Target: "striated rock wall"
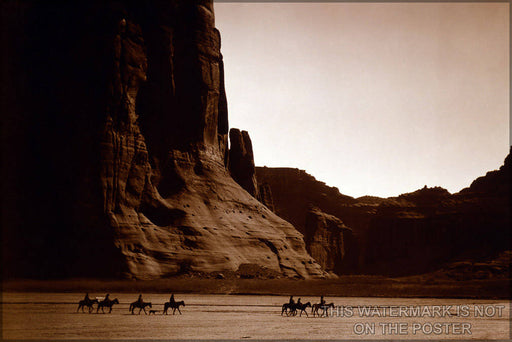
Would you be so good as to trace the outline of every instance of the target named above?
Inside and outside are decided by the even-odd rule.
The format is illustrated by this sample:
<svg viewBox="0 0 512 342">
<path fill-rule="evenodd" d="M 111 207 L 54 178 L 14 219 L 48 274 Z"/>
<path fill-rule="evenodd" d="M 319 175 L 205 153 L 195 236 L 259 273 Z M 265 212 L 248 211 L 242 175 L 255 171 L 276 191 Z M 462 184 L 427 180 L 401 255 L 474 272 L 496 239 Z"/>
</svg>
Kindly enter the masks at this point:
<svg viewBox="0 0 512 342">
<path fill-rule="evenodd" d="M 245 191 L 234 181 L 226 167 L 228 162 L 228 123 L 219 32 L 214 28 L 213 1 L 155 1 L 140 3 L 128 1 L 108 1 L 103 3 L 80 1 L 55 5 L 29 2 L 14 2 L 6 6 L 7 30 L 19 40 L 6 40 L 7 54 L 15 60 L 10 74 L 8 94 L 20 100 L 10 102 L 7 112 L 11 149 L 5 156 L 9 166 L 3 173 L 17 185 L 7 189 L 7 196 L 12 196 L 2 227 L 6 276 L 120 276 L 146 279 L 164 277 L 182 273 L 231 271 L 264 268 L 283 276 L 304 278 L 325 276 L 324 271 L 306 252 L 302 235 Z"/>
</svg>

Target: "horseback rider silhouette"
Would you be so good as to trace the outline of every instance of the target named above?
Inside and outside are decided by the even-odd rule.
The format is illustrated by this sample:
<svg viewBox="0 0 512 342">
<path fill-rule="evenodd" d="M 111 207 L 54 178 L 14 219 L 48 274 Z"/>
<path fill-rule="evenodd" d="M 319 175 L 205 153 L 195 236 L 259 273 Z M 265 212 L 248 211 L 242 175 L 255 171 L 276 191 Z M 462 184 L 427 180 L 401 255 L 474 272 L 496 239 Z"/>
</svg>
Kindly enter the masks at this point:
<svg viewBox="0 0 512 342">
<path fill-rule="evenodd" d="M 294 299 L 293 301 L 293 296 L 291 295 L 289 300 L 289 304 L 292 305 L 296 304 L 295 303 Z"/>
<path fill-rule="evenodd" d="M 84 301 L 89 302 L 90 300 L 88 293 L 87 292 L 84 298 Z"/>
<path fill-rule="evenodd" d="M 139 294 L 139 296 L 137 300 L 137 303 L 141 305 L 143 303 L 142 294 Z"/>
<path fill-rule="evenodd" d="M 320 299 L 320 305 L 323 306 L 324 306 L 326 302 L 325 302 L 323 294 Z"/>
<path fill-rule="evenodd" d="M 109 294 L 106 294 L 105 299 L 104 297 L 105 302 L 107 300 L 109 300 Z"/>
<path fill-rule="evenodd" d="M 171 304 L 175 304 L 176 303 L 174 298 L 174 294 L 171 294 L 170 301 Z"/>
<path fill-rule="evenodd" d="M 301 300 L 301 299 L 300 297 L 297 301 L 297 305 L 302 305 Z"/>
</svg>

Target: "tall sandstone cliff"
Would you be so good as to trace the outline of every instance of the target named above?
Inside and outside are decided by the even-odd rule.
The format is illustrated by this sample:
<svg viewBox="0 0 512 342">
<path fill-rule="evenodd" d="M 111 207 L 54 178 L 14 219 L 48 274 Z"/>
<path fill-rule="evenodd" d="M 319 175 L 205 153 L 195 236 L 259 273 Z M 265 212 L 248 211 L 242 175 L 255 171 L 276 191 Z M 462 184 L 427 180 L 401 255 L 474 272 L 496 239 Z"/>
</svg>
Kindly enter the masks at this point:
<svg viewBox="0 0 512 342">
<path fill-rule="evenodd" d="M 307 232 L 312 222 L 308 206 L 313 206 L 343 222 L 354 233 L 350 243 L 345 243 L 345 249 L 354 251 L 357 255 L 341 273 L 378 274 L 396 276 L 424 273 L 435 270 L 450 262 L 465 260 L 477 260 L 497 256 L 500 252 L 511 249 L 510 242 L 511 210 L 510 203 L 512 166 L 510 153 L 499 170 L 492 171 L 474 181 L 471 186 L 453 195 L 439 187 L 420 189 L 414 192 L 387 199 L 367 196 L 356 199 L 340 194 L 338 189 L 329 187 L 301 170 L 281 168 L 257 168 L 258 181 L 269 183 L 274 197 L 276 213 L 291 222 L 302 232 Z M 324 239 L 328 256 L 316 257 L 306 233 L 307 249 L 324 265 L 342 261 L 337 251 L 337 241 L 329 242 Z"/>
<path fill-rule="evenodd" d="M 306 252 L 302 235 L 239 186 L 227 171 L 228 119 L 219 31 L 214 28 L 213 1 L 155 1 L 136 2 L 128 1 L 39 3 L 35 2 L 10 2 L 2 5 L 3 44 L 6 49 L 2 66 L 8 77 L 4 87 L 8 100 L 3 133 L 3 190 L 8 203 L 3 208 L 2 229 L 4 276 L 119 276 L 149 279 L 191 272 L 235 271 L 245 265 L 251 265 L 290 277 L 324 277 L 324 271 Z"/>
</svg>

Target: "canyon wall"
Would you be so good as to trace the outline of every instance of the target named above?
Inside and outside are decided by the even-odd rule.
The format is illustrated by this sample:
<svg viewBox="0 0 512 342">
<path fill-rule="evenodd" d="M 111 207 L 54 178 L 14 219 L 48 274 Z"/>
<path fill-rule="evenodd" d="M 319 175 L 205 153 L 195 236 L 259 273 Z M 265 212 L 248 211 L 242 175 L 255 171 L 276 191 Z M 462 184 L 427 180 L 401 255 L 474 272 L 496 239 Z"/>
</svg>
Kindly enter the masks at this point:
<svg viewBox="0 0 512 342">
<path fill-rule="evenodd" d="M 235 182 L 228 171 L 228 119 L 219 31 L 214 27 L 213 1 L 155 1 L 139 3 L 128 1 L 42 3 L 26 1 L 11 2 L 2 5 L 3 27 L 8 34 L 2 36 L 7 62 L 2 63 L 8 77 L 5 88 L 8 101 L 3 127 L 3 164 L 4 194 L 9 203 L 3 207 L 2 230 L 4 275 L 31 277 L 97 276 L 148 279 L 184 274 L 207 273 L 253 269 L 282 276 L 303 278 L 324 277 L 325 273 L 306 251 L 302 235 L 291 225 L 276 215 Z"/>
<path fill-rule="evenodd" d="M 326 270 L 340 274 L 352 273 L 356 272 L 359 262 L 360 253 L 359 248 L 360 231 L 353 230 L 347 222 L 362 221 L 367 220 L 366 216 L 368 211 L 374 210 L 374 206 L 362 206 L 352 197 L 341 194 L 337 188 L 327 186 L 302 170 L 289 168 L 278 168 L 256 167 L 257 182 L 263 184 L 269 188 L 272 195 L 274 210 L 277 214 L 293 224 L 305 237 L 306 245 L 310 253 Z M 340 218 L 345 209 L 350 215 L 343 216 L 348 220 Z M 347 206 L 351 208 L 353 204 L 357 210 L 346 210 Z"/>
<path fill-rule="evenodd" d="M 344 225 L 343 222 L 336 217 L 323 212 L 317 208 L 313 207 L 306 213 L 305 228 L 305 241 L 307 250 L 314 259 L 317 260 L 324 270 L 338 274 L 344 274 L 353 271 L 357 257 L 355 248 L 356 243 L 351 229 Z"/>
<path fill-rule="evenodd" d="M 497 256 L 501 251 L 510 250 L 510 228 L 511 158 L 509 153 L 499 170 L 492 171 L 474 181 L 471 186 L 453 195 L 439 187 L 420 189 L 414 192 L 387 199 L 367 196 L 356 199 L 339 194 L 338 189 L 327 186 L 301 170 L 282 168 L 257 168 L 257 180 L 271 185 L 276 213 L 294 224 L 300 231 L 305 232 L 308 226 L 308 207 L 313 206 L 343 222 L 353 233 L 352 243 L 345 243 L 345 249 L 352 250 L 358 255 L 352 259 L 352 267 L 344 268 L 344 273 L 375 274 L 398 276 L 430 272 L 449 262 L 464 260 L 478 260 Z M 328 256 L 316 257 L 325 266 L 341 260 L 336 241 L 328 242 L 324 238 Z M 311 248 L 310 240 L 306 238 L 307 248 Z"/>
</svg>

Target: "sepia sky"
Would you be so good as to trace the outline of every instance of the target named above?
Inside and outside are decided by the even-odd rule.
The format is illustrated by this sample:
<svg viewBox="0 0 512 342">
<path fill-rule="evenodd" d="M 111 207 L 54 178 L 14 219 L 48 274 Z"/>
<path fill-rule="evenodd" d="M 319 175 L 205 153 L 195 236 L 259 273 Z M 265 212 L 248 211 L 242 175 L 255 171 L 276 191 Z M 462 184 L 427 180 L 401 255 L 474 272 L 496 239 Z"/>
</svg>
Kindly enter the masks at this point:
<svg viewBox="0 0 512 342">
<path fill-rule="evenodd" d="M 248 130 L 252 138 L 256 165 L 274 167 L 298 167 L 350 196 L 374 195 L 386 197 L 416 190 L 424 185 L 445 187 L 452 193 L 470 185 L 472 180 L 501 165 L 509 150 L 509 3 L 215 3 L 216 27 L 221 31 L 230 126 Z"/>
</svg>

